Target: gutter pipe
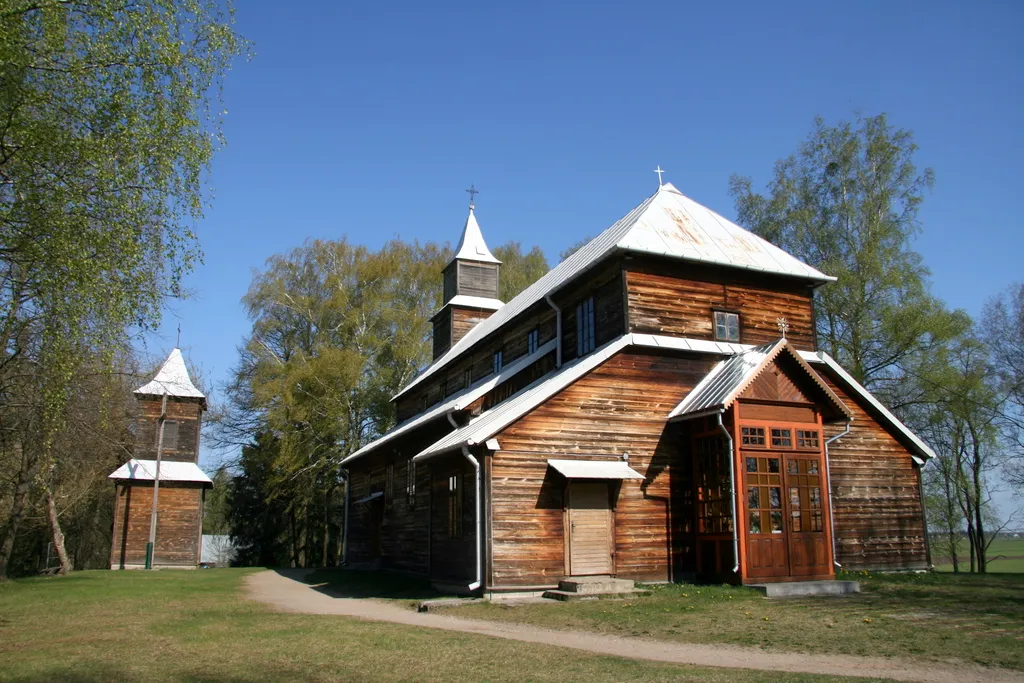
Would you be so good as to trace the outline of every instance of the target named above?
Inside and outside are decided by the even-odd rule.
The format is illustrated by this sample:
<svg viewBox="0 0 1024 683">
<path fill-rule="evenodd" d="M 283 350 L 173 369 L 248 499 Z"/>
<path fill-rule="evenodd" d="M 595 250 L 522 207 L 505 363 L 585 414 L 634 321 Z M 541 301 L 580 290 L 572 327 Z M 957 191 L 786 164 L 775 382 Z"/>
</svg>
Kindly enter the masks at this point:
<svg viewBox="0 0 1024 683">
<path fill-rule="evenodd" d="M 735 564 L 732 571 L 735 574 L 739 572 L 740 564 L 738 553 L 738 519 L 736 485 L 736 470 L 735 463 L 734 442 L 732 436 L 729 431 L 724 425 L 722 419 L 723 410 L 719 410 L 716 415 L 717 421 L 717 427 L 725 438 L 728 446 L 730 469 L 730 486 L 731 492 L 733 525 L 732 541 Z"/>
<path fill-rule="evenodd" d="M 475 472 L 475 518 L 476 569 L 475 574 L 477 579 L 468 586 L 470 591 L 475 591 L 482 586 L 482 565 L 483 555 L 482 540 L 483 523 L 481 491 L 482 487 L 480 462 L 469 452 L 468 446 L 462 446 L 462 455 L 473 465 Z"/>
<path fill-rule="evenodd" d="M 833 509 L 830 464 L 828 448 L 829 444 L 850 433 L 852 421 L 848 419 L 844 431 L 825 441 L 824 446 L 824 452 L 826 464 L 826 473 L 828 480 L 828 485 L 827 490 L 829 506 L 830 520 L 830 535 L 833 557 L 833 563 L 835 567 L 842 569 L 842 565 L 836 560 L 836 543 L 834 525 L 834 514 Z"/>
<path fill-rule="evenodd" d="M 562 311 L 560 307 L 556 306 L 552 299 L 550 294 L 546 294 L 544 298 L 548 304 L 556 313 L 556 368 L 562 367 Z"/>
</svg>

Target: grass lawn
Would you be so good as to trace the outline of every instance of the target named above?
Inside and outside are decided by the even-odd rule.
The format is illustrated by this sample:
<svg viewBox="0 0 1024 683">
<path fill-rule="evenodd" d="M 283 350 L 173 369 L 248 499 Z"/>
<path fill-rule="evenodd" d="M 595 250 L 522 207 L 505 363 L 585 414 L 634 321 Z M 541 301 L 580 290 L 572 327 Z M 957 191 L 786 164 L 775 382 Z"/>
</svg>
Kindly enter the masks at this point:
<svg viewBox="0 0 1024 683">
<path fill-rule="evenodd" d="M 653 587 L 652 596 L 624 601 L 598 601 L 509 606 L 498 603 L 471 605 L 451 610 L 453 616 L 527 623 L 558 629 L 574 629 L 687 642 L 757 645 L 770 649 L 804 652 L 892 656 L 936 660 L 960 659 L 985 665 L 1024 670 L 1024 574 L 993 574 L 985 576 L 942 574 L 904 574 L 900 575 L 858 576 L 864 591 L 861 595 L 810 599 L 768 600 L 748 588 L 720 586 L 669 585 Z"/>
<path fill-rule="evenodd" d="M 987 571 L 995 573 L 1024 573 L 1024 539 L 1017 539 L 1001 537 L 994 540 L 987 553 L 988 563 Z M 961 571 L 967 571 L 969 567 L 969 545 L 965 537 L 959 545 L 960 549 L 959 558 Z M 937 555 L 933 557 L 937 570 L 948 572 L 953 570 L 952 564 L 948 557 L 942 557 Z M 938 553 L 939 543 L 933 543 L 933 553 Z"/>
<path fill-rule="evenodd" d="M 709 682 L 789 681 L 813 683 L 841 680 L 828 677 L 661 665 L 478 636 L 348 619 L 343 617 L 278 614 L 245 598 L 240 583 L 249 570 L 218 569 L 198 571 L 124 572 L 100 571 L 0 583 L 0 680 L 87 683 L 103 681 L 296 681 L 489 680 L 582 681 L 605 680 L 627 681 L 674 680 Z"/>
</svg>

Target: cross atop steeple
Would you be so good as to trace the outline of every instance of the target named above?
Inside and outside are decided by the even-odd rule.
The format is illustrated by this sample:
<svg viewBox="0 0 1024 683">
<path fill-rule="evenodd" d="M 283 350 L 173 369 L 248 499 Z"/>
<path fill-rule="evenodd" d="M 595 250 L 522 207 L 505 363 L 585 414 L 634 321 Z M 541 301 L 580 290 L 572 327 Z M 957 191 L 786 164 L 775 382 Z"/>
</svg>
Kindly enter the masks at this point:
<svg viewBox="0 0 1024 683">
<path fill-rule="evenodd" d="M 653 172 L 657 173 L 659 177 L 659 186 L 660 188 L 663 184 L 664 185 L 662 177 L 662 175 L 665 171 L 664 170 L 660 168 L 660 163 L 658 166 Z"/>
<path fill-rule="evenodd" d="M 475 208 L 475 197 L 480 191 L 476 190 L 474 184 L 471 183 L 471 187 L 465 191 L 470 194 L 470 202 L 469 207 L 471 210 Z"/>
</svg>

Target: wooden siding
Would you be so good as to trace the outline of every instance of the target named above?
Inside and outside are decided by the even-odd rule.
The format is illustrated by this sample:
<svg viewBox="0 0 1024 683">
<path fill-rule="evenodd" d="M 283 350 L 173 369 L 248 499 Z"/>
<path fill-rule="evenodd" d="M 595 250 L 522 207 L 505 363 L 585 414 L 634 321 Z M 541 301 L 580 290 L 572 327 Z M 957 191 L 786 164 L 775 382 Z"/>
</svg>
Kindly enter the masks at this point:
<svg viewBox="0 0 1024 683">
<path fill-rule="evenodd" d="M 156 543 L 153 564 L 169 566 L 198 566 L 200 559 L 200 541 L 202 524 L 203 492 L 202 486 L 176 483 L 162 483 L 159 489 Z M 129 484 L 117 483 L 111 563 L 112 568 L 144 565 L 151 520 L 153 486 L 145 483 Z"/>
<path fill-rule="evenodd" d="M 445 397 L 465 388 L 466 371 L 471 370 L 471 383 L 493 374 L 493 356 L 495 351 L 503 350 L 503 364 L 508 365 L 527 353 L 527 334 L 536 327 L 539 331 L 539 346 L 555 338 L 556 320 L 554 309 L 542 302 L 517 318 L 515 322 L 504 326 L 498 333 L 489 337 L 448 365 L 446 369 L 396 401 L 397 422 L 401 422 L 422 412 L 425 398 L 427 407 L 433 406 Z"/>
<path fill-rule="evenodd" d="M 440 581 L 467 582 L 475 578 L 476 537 L 475 514 L 475 470 L 460 453 L 434 459 L 430 464 L 431 477 L 430 494 L 430 578 Z M 449 532 L 449 497 L 448 484 L 450 475 L 458 475 L 461 481 L 460 504 L 461 515 L 458 535 L 452 536 Z"/>
<path fill-rule="evenodd" d="M 490 298 L 497 298 L 499 289 L 498 285 L 499 269 L 498 264 L 465 262 L 458 261 L 458 269 L 457 294 Z"/>
<path fill-rule="evenodd" d="M 928 563 L 921 495 L 917 468 L 908 449 L 884 429 L 866 408 L 822 372 L 822 377 L 854 414 L 850 434 L 828 446 L 830 464 L 837 560 L 847 569 L 925 569 Z M 844 424 L 825 425 L 825 437 L 829 438 L 841 432 Z"/>
<path fill-rule="evenodd" d="M 625 317 L 622 274 L 617 262 L 590 277 L 584 279 L 584 286 L 559 294 L 559 302 L 563 307 L 563 323 L 562 327 L 563 349 L 563 362 L 567 362 L 577 357 L 577 305 L 593 295 L 595 312 L 595 348 L 600 346 L 622 335 L 625 331 Z"/>
<path fill-rule="evenodd" d="M 451 346 L 452 323 L 450 311 L 446 310 L 433 319 L 432 344 L 433 359 L 435 360 L 446 352 Z"/>
<path fill-rule="evenodd" d="M 682 552 L 671 512 L 671 498 L 679 486 L 673 485 L 670 463 L 677 458 L 681 440 L 676 428 L 666 429 L 666 415 L 715 363 L 714 359 L 672 357 L 649 351 L 623 351 L 497 435 L 501 449 L 492 456 L 489 485 L 492 492 L 490 580 L 492 586 L 553 585 L 566 573 L 563 517 L 565 480 L 546 465 L 549 458 L 586 456 L 608 459 L 629 452 L 629 466 L 647 477 L 644 481 L 624 481 L 616 499 L 615 524 L 616 573 L 621 577 L 650 580 L 672 579 L 673 555 Z"/>
<path fill-rule="evenodd" d="M 671 266 L 645 260 L 628 260 L 625 264 L 629 331 L 635 332 L 703 339 L 714 339 L 713 312 L 720 309 L 740 313 L 740 342 L 746 344 L 761 344 L 779 339 L 778 318 L 785 317 L 789 325 L 787 337 L 798 349 L 811 350 L 816 349 L 812 296 L 810 287 L 777 278 L 758 278 L 729 271 L 676 263 Z"/>
<path fill-rule="evenodd" d="M 169 399 L 167 405 L 167 420 L 178 422 L 176 448 L 165 448 L 161 459 L 180 462 L 198 462 L 198 452 L 200 425 L 202 411 L 200 403 L 196 400 Z M 136 434 L 133 455 L 136 459 L 155 460 L 159 429 L 159 421 L 162 401 L 148 398 L 139 400 L 136 418 Z"/>
</svg>

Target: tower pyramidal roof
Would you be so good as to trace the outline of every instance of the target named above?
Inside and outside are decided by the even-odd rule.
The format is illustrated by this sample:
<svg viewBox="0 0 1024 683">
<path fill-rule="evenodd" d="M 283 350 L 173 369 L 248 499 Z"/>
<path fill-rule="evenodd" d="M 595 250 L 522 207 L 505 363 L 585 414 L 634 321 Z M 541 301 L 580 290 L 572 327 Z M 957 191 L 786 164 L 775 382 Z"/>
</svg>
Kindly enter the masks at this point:
<svg viewBox="0 0 1024 683">
<path fill-rule="evenodd" d="M 202 399 L 205 406 L 205 395 L 192 383 L 180 349 L 174 348 L 152 380 L 135 390 L 135 395 L 161 396 Z"/>
<path fill-rule="evenodd" d="M 456 253 L 454 259 L 499 264 L 501 263 L 490 251 L 485 242 L 480 228 L 474 213 L 474 205 L 470 204 L 468 217 L 459 242 L 456 248 Z"/>
</svg>

